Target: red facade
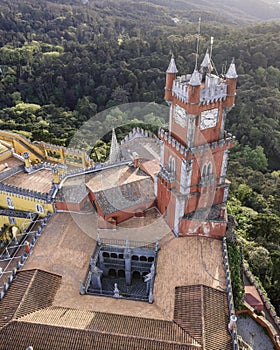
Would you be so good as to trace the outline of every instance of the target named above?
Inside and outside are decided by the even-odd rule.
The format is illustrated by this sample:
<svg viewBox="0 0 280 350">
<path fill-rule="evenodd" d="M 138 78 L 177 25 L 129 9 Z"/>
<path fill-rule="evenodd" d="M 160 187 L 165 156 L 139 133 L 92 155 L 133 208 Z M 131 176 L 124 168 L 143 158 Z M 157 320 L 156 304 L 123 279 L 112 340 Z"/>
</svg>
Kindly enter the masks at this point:
<svg viewBox="0 0 280 350">
<path fill-rule="evenodd" d="M 170 108 L 170 118 L 169 122 L 170 130 L 159 130 L 159 136 L 161 143 L 160 160 L 161 170 L 158 178 L 157 199 L 158 207 L 161 213 L 165 214 L 167 222 L 173 230 L 176 235 L 198 234 L 218 238 L 224 236 L 226 228 L 226 204 L 229 185 L 225 178 L 229 151 L 234 141 L 233 137 L 224 130 L 225 120 L 228 112 L 233 107 L 236 90 L 236 83 L 237 75 L 233 61 L 224 79 L 211 73 L 211 64 L 203 66 L 199 73 L 196 68 L 192 75 L 185 75 L 177 78 L 175 73 L 176 69 L 174 58 L 172 58 L 166 76 L 165 98 Z M 210 57 L 206 56 L 203 62 L 210 61 Z M 171 80 L 173 81 L 170 94 Z"/>
</svg>

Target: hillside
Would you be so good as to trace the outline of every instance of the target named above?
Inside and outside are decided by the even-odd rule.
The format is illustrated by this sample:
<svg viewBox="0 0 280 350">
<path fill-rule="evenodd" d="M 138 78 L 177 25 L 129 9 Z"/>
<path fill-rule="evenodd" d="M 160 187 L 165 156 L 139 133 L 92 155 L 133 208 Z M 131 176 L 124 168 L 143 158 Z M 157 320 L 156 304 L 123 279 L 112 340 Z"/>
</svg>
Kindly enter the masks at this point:
<svg viewBox="0 0 280 350">
<path fill-rule="evenodd" d="M 222 1 L 183 1 L 169 2 L 162 0 L 155 0 L 147 2 L 125 0 L 111 1 L 90 1 L 84 5 L 79 1 L 16 0 L 12 2 L 5 0 L 0 2 L 0 127 L 22 133 L 32 140 L 41 140 L 57 144 L 68 145 L 76 130 L 89 118 L 94 122 L 96 137 L 105 123 L 109 129 L 126 121 L 126 116 L 116 110 L 105 119 L 98 113 L 123 103 L 140 101 L 163 104 L 163 92 L 165 81 L 165 71 L 173 51 L 180 74 L 194 69 L 198 18 L 202 16 L 199 63 L 210 41 L 210 37 L 214 35 L 213 60 L 220 75 L 228 67 L 230 58 L 234 56 L 239 77 L 236 107 L 228 114 L 227 129 L 237 136 L 240 145 L 233 151 L 229 175 L 232 183 L 230 210 L 235 214 L 239 222 L 238 232 L 248 242 L 245 250 L 248 260 L 254 261 L 248 252 L 256 250 L 260 246 L 266 249 L 268 264 L 265 277 L 257 268 L 254 272 L 261 277 L 275 305 L 279 308 L 280 277 L 279 273 L 280 211 L 279 192 L 280 176 L 280 21 L 252 24 L 241 27 L 237 25 L 278 17 L 278 3 L 259 1 L 232 1 L 229 9 Z M 150 113 L 143 120 L 156 126 L 162 122 L 162 116 Z M 95 156 L 105 159 L 109 148 L 100 141 L 100 150 Z M 173 20 L 178 16 L 179 22 Z"/>
</svg>

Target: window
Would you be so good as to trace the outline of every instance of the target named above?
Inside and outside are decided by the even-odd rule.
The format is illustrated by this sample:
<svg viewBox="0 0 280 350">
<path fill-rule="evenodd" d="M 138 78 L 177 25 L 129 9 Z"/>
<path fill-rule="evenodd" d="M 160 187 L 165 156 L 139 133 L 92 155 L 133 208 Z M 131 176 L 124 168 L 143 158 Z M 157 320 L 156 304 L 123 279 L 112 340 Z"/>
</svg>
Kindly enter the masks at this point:
<svg viewBox="0 0 280 350">
<path fill-rule="evenodd" d="M 44 214 L 44 207 L 43 209 L 42 205 L 38 204 L 36 204 L 36 212 L 40 214 Z"/>
<path fill-rule="evenodd" d="M 202 171 L 202 178 L 205 178 L 210 176 L 211 174 L 212 176 L 213 167 L 212 169 L 212 164 L 211 162 L 207 162 L 209 163 L 205 163 L 203 166 Z"/>
<path fill-rule="evenodd" d="M 14 205 L 13 201 L 10 197 L 6 197 L 7 204 L 9 209 L 14 209 Z"/>
<path fill-rule="evenodd" d="M 168 166 L 169 171 L 171 174 L 175 174 L 175 169 L 176 167 L 175 158 L 171 156 L 169 157 Z"/>
<path fill-rule="evenodd" d="M 9 217 L 9 222 L 11 225 L 15 225 L 16 223 L 15 218 L 13 217 Z"/>
</svg>

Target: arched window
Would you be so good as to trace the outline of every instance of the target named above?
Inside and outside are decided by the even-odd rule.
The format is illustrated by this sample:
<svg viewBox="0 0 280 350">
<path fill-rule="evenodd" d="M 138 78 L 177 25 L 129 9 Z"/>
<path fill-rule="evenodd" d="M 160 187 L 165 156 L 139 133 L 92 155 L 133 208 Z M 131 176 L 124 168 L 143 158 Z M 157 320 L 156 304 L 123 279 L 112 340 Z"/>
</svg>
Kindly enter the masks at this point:
<svg viewBox="0 0 280 350">
<path fill-rule="evenodd" d="M 10 197 L 6 197 L 6 201 L 9 209 L 14 209 L 14 205 L 13 201 Z"/>
<path fill-rule="evenodd" d="M 109 273 L 108 273 L 110 277 L 116 277 L 117 276 L 116 271 L 115 269 L 109 269 Z"/>
<path fill-rule="evenodd" d="M 118 270 L 118 277 L 120 278 L 124 278 L 125 276 L 125 271 L 123 270 Z"/>
<path fill-rule="evenodd" d="M 169 156 L 168 167 L 169 171 L 171 174 L 175 174 L 176 166 L 175 158 L 173 156 Z"/>
<path fill-rule="evenodd" d="M 36 212 L 42 214 L 44 213 L 44 207 L 43 209 L 42 205 L 38 204 L 36 204 Z"/>
<path fill-rule="evenodd" d="M 9 222 L 11 225 L 15 225 L 16 223 L 15 218 L 13 217 L 9 217 Z"/>
<path fill-rule="evenodd" d="M 202 178 L 205 178 L 207 174 L 207 164 L 204 164 L 202 171 Z"/>
<path fill-rule="evenodd" d="M 212 173 L 212 164 L 213 163 L 209 162 L 207 168 L 207 176 L 210 176 Z"/>
<path fill-rule="evenodd" d="M 133 274 L 132 278 L 135 279 L 140 279 L 141 276 L 139 271 L 134 271 Z"/>
<path fill-rule="evenodd" d="M 204 179 L 207 177 L 209 177 L 212 173 L 213 169 L 212 164 L 211 162 L 208 162 L 203 165 L 201 177 Z"/>
</svg>

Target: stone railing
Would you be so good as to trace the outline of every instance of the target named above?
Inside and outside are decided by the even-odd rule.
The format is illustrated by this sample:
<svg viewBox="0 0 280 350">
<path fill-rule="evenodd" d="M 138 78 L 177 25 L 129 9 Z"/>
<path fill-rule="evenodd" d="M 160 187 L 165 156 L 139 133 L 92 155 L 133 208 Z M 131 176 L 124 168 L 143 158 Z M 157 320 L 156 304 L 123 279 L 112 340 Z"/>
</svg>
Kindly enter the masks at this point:
<svg viewBox="0 0 280 350">
<path fill-rule="evenodd" d="M 114 163 L 106 163 L 108 162 L 102 163 L 97 163 L 90 167 L 79 169 L 73 169 L 63 176 L 61 180 L 60 187 L 61 189 L 63 182 L 70 178 L 74 177 L 88 174 L 96 172 L 98 172 L 101 170 L 103 170 L 113 168 L 122 165 L 126 165 L 131 163 L 131 160 L 123 160 L 125 161 L 121 161 Z"/>
<path fill-rule="evenodd" d="M 222 241 L 222 249 L 224 268 L 226 280 L 226 288 L 228 300 L 229 314 L 230 317 L 235 316 L 235 312 L 233 296 L 231 278 L 229 266 L 228 252 L 227 249 L 226 238 L 224 237 Z M 232 338 L 232 342 L 233 350 L 239 350 L 237 335 L 237 331 L 236 327 L 236 326 L 229 330 Z"/>
</svg>

